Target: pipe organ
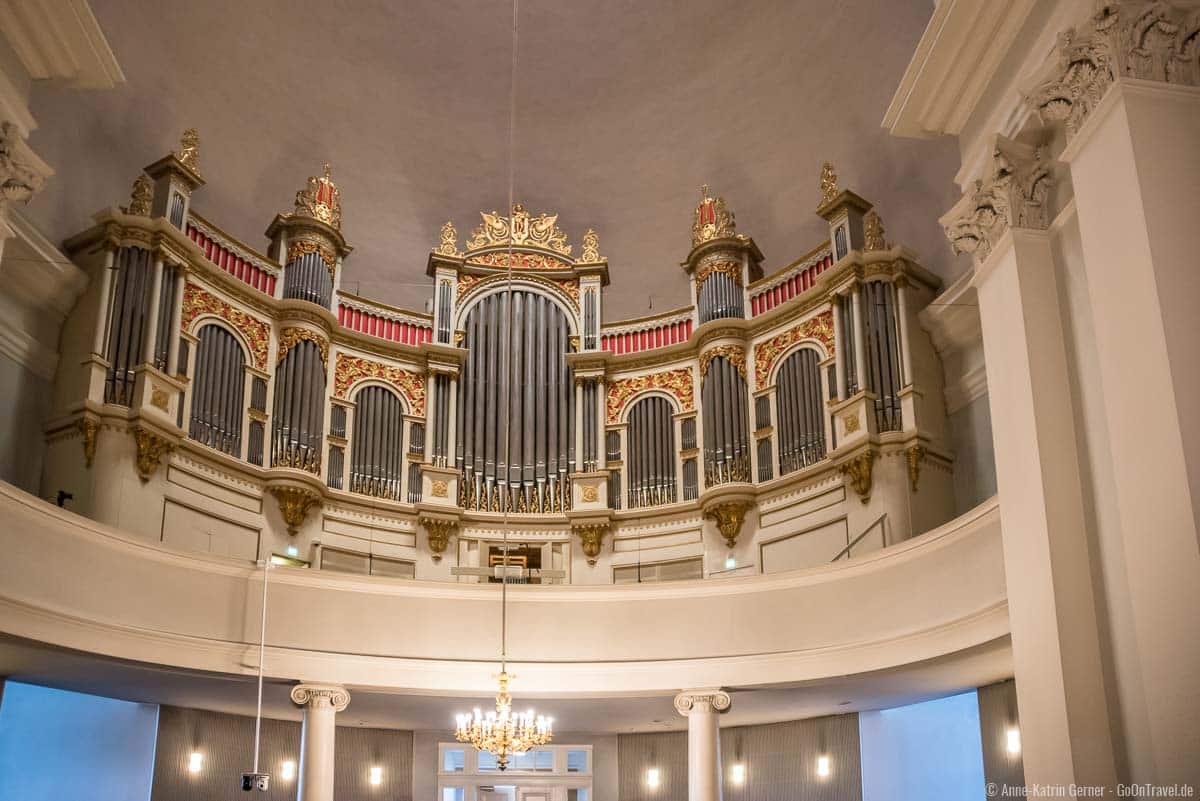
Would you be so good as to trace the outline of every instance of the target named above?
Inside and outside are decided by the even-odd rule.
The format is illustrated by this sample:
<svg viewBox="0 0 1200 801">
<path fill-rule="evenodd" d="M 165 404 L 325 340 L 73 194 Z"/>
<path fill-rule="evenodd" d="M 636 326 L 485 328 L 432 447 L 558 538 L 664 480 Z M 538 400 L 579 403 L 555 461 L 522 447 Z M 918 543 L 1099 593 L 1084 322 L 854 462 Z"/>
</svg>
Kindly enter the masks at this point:
<svg viewBox="0 0 1200 801">
<path fill-rule="evenodd" d="M 47 428 L 52 449 L 66 431 L 128 430 L 137 442 L 138 479 L 153 487 L 163 460 L 209 460 L 241 483 L 274 494 L 290 534 L 309 530 L 328 503 L 344 510 L 368 509 L 429 533 L 428 548 L 438 562 L 452 535 L 493 526 L 499 514 L 519 515 L 541 531 L 562 527 L 595 562 L 606 531 L 711 518 L 731 550 L 758 500 L 834 483 L 866 512 L 910 513 L 912 497 L 872 488 L 878 471 L 899 471 L 896 487 L 914 489 L 929 464 L 948 476 L 952 457 L 932 433 L 943 428 L 931 348 L 910 324 L 915 305 L 931 299 L 938 283 L 902 248 L 885 245 L 869 204 L 848 191 L 824 197 L 819 208 L 843 254 L 828 243 L 766 277 L 758 247 L 737 226 L 723 199 L 702 190 L 686 260 L 693 305 L 638 320 L 605 322 L 602 309 L 609 268 L 594 231 L 587 231 L 577 256 L 552 214 L 533 215 L 517 203 L 506 213 L 490 212 L 463 242 L 449 222 L 426 262 L 431 292 L 430 314 L 394 309 L 340 291 L 340 270 L 352 250 L 342 236 L 340 194 L 327 165 L 268 226 L 265 254 L 233 239 L 192 211 L 192 193 L 200 185 L 195 137 L 183 150 L 151 165 L 130 206 L 97 214 L 97 225 L 66 243 L 94 279 L 66 342 L 90 343 L 91 350 L 62 360 L 58 421 Z"/>
</svg>

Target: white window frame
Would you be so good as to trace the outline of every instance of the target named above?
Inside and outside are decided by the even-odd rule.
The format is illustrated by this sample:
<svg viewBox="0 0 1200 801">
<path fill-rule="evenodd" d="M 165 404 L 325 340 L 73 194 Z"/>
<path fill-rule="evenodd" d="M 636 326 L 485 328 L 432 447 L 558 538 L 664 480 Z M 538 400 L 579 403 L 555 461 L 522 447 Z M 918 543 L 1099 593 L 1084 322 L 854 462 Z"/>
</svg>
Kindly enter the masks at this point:
<svg viewBox="0 0 1200 801">
<path fill-rule="evenodd" d="M 594 754 L 592 745 L 578 744 L 555 744 L 543 746 L 530 750 L 548 750 L 554 752 L 554 767 L 552 771 L 539 771 L 510 769 L 503 772 L 496 771 L 480 772 L 478 753 L 470 744 L 448 742 L 439 743 L 437 770 L 438 780 L 437 801 L 442 801 L 443 791 L 447 788 L 464 788 L 464 801 L 478 801 L 480 787 L 512 784 L 524 787 L 543 787 L 551 790 L 551 801 L 566 801 L 568 789 L 585 789 L 590 801 L 593 797 Z M 569 751 L 587 751 L 587 770 L 582 772 L 567 772 L 567 756 Z M 448 771 L 444 770 L 446 751 L 459 750 L 464 751 L 464 769 L 460 771 Z"/>
</svg>

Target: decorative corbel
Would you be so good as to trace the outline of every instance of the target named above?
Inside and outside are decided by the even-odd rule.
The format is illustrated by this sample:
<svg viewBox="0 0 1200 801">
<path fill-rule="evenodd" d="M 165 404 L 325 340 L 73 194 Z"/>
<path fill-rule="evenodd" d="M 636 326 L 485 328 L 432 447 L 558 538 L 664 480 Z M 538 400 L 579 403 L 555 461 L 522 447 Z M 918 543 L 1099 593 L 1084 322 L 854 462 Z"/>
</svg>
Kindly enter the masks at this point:
<svg viewBox="0 0 1200 801">
<path fill-rule="evenodd" d="M 99 422 L 87 417 L 83 417 L 78 421 L 77 426 L 81 432 L 84 457 L 86 467 L 90 468 L 94 461 L 96 450 L 98 434 L 100 427 Z"/>
<path fill-rule="evenodd" d="M 715 505 L 705 511 L 705 516 L 715 520 L 719 531 L 726 542 L 727 547 L 733 548 L 741 531 L 746 512 L 752 507 L 751 502 L 740 500 L 736 501 L 726 501 Z"/>
<path fill-rule="evenodd" d="M 440 562 L 442 555 L 448 546 L 451 535 L 457 530 L 458 522 L 453 519 L 426 517 L 420 517 L 419 522 L 426 529 L 429 548 L 434 562 Z"/>
<path fill-rule="evenodd" d="M 135 441 L 137 450 L 136 461 L 136 468 L 138 475 L 142 482 L 148 482 L 158 468 L 162 457 L 169 454 L 174 448 L 174 443 L 156 433 L 140 427 L 135 427 L 130 430 Z"/>
<path fill-rule="evenodd" d="M 876 453 L 871 450 L 866 450 L 839 465 L 839 472 L 843 475 L 849 477 L 853 489 L 860 497 L 863 504 L 868 502 L 871 494 L 873 478 L 873 464 L 877 457 Z"/>
<path fill-rule="evenodd" d="M 594 566 L 601 551 L 604 536 L 609 532 L 609 522 L 603 521 L 573 524 L 572 531 L 580 537 L 583 551 L 587 559 L 589 566 Z"/>
<path fill-rule="evenodd" d="M 926 453 L 926 449 L 921 444 L 914 444 L 905 450 L 910 485 L 913 492 L 917 492 L 921 465 Z"/>
<path fill-rule="evenodd" d="M 293 486 L 271 486 L 269 491 L 276 497 L 289 534 L 294 536 L 303 524 L 310 509 L 314 506 L 319 506 L 321 502 L 321 495 L 310 489 Z"/>
<path fill-rule="evenodd" d="M 25 203 L 44 187 L 46 179 L 55 173 L 29 146 L 14 123 L 5 121 L 0 127 L 0 212 L 8 203 Z"/>
</svg>

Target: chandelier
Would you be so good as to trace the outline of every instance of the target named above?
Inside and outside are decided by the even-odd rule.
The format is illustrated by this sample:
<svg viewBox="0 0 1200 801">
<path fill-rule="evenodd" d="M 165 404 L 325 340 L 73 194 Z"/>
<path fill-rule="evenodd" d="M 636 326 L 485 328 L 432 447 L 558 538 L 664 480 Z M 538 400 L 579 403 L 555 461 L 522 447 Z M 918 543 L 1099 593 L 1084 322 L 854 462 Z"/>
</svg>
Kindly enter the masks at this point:
<svg viewBox="0 0 1200 801">
<path fill-rule="evenodd" d="M 512 700 L 507 688 L 512 676 L 504 668 L 498 676 L 499 690 L 495 700 L 496 709 L 484 715 L 478 707 L 473 714 L 461 714 L 457 716 L 456 741 L 469 743 L 477 749 L 495 754 L 499 770 L 506 771 L 509 756 L 523 754 L 533 747 L 548 744 L 552 738 L 552 719 L 536 714 L 532 710 L 522 713 L 512 713 Z"/>
</svg>

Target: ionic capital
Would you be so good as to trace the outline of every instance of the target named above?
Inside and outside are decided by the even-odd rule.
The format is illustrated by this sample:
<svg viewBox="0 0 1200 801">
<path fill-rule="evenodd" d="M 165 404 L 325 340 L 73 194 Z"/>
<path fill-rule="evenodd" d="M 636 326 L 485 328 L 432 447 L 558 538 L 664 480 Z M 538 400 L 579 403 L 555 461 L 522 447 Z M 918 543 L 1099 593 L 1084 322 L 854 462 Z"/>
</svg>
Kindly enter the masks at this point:
<svg viewBox="0 0 1200 801">
<path fill-rule="evenodd" d="M 292 702 L 300 706 L 307 706 L 314 709 L 326 709 L 331 708 L 336 712 L 340 712 L 346 709 L 350 701 L 350 695 L 346 689 L 337 685 L 301 683 L 293 687 L 290 694 Z"/>
<path fill-rule="evenodd" d="M 718 688 L 683 691 L 674 697 L 674 705 L 678 713 L 686 717 L 694 713 L 721 712 L 728 710 L 731 704 L 731 699 L 728 693 Z"/>
</svg>

